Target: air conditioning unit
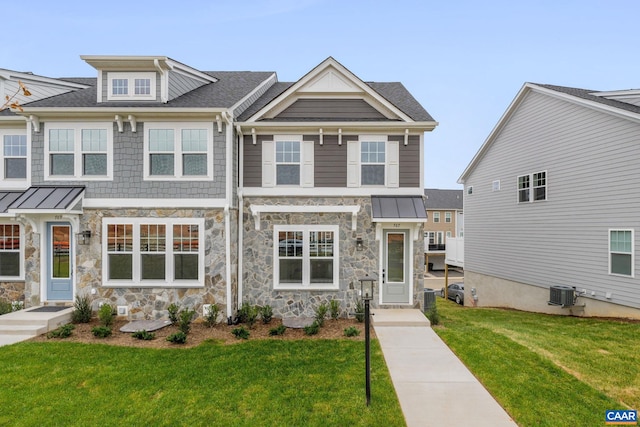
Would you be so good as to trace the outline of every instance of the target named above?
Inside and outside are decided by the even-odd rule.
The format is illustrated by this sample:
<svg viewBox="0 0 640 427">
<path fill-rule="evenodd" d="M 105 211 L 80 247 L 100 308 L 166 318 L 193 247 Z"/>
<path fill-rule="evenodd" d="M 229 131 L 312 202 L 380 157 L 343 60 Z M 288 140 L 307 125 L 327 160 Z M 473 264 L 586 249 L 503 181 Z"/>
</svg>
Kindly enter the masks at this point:
<svg viewBox="0 0 640 427">
<path fill-rule="evenodd" d="M 554 305 L 559 305 L 565 307 L 574 305 L 574 295 L 575 289 L 571 287 L 558 285 L 559 286 L 550 286 L 550 297 L 549 304 Z"/>
</svg>

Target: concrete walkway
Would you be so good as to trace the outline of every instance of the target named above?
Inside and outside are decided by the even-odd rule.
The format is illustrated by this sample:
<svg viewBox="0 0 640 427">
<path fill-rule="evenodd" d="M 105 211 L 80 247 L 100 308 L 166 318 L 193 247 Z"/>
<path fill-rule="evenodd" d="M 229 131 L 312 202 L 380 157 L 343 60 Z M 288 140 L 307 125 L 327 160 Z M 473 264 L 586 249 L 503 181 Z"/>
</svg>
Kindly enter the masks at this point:
<svg viewBox="0 0 640 427">
<path fill-rule="evenodd" d="M 63 324 L 69 323 L 73 307 L 67 307 L 62 310 L 55 312 L 41 312 L 37 311 L 39 307 L 32 307 L 25 310 L 21 310 L 0 316 L 0 346 L 8 345 L 27 340 L 35 336 L 46 333 L 58 327 Z"/>
<path fill-rule="evenodd" d="M 374 314 L 372 323 L 381 347 L 408 427 L 474 426 L 481 427 L 518 426 L 482 385 L 437 335 L 431 328 L 428 320 L 420 310 L 410 309 L 378 309 L 372 310 Z M 372 391 L 371 404 L 375 406 L 375 393 Z"/>
</svg>

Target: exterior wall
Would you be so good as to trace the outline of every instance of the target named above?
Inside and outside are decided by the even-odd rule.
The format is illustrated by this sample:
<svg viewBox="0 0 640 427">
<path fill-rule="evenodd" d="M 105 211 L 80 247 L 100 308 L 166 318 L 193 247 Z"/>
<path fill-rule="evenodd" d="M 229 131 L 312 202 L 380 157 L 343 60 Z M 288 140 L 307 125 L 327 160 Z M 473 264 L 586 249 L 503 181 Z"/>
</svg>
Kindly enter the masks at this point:
<svg viewBox="0 0 640 427">
<path fill-rule="evenodd" d="M 549 290 L 544 288 L 504 279 L 488 275 L 465 271 L 465 305 L 481 307 L 506 307 L 521 310 L 551 314 L 593 317 L 612 317 L 640 319 L 640 309 L 628 307 L 592 298 L 589 294 L 577 298 L 575 306 L 564 308 L 547 304 L 549 297 Z M 474 287 L 478 298 L 476 302 L 471 292 Z M 581 292 L 580 287 L 576 291 Z"/>
<path fill-rule="evenodd" d="M 420 150 L 420 136 L 409 136 L 408 141 L 408 145 L 404 146 L 404 136 L 390 135 L 389 141 L 399 141 L 399 160 L 400 164 L 399 179 L 399 187 L 422 187 L 422 184 L 420 180 L 420 159 L 422 158 Z"/>
<path fill-rule="evenodd" d="M 169 100 L 176 98 L 197 88 L 206 84 L 177 72 L 173 71 L 169 71 Z M 157 81 L 161 80 L 158 76 Z"/>
<path fill-rule="evenodd" d="M 427 210 L 428 221 L 425 224 L 425 231 L 432 231 L 436 232 L 441 231 L 443 232 L 443 243 L 447 244 L 446 243 L 446 232 L 451 232 L 451 237 L 456 237 L 456 221 L 457 211 L 453 210 Z M 434 212 L 440 212 L 440 222 L 435 224 L 434 220 Z M 449 212 L 451 215 L 451 222 L 446 224 L 445 219 L 445 212 Z"/>
<path fill-rule="evenodd" d="M 545 296 L 550 285 L 562 284 L 595 293 L 596 300 L 640 309 L 640 285 L 638 256 L 634 260 L 636 278 L 609 275 L 608 229 L 635 229 L 634 252 L 639 254 L 640 208 L 640 182 L 636 168 L 640 161 L 640 124 L 533 91 L 526 94 L 465 181 L 465 189 L 473 185 L 473 194 L 465 194 L 465 273 L 476 273 L 467 277 L 466 288 L 478 287 L 473 278 L 482 275 L 542 288 Z M 517 204 L 517 176 L 539 171 L 547 171 L 547 201 Z M 492 191 L 492 183 L 500 179 L 500 191 Z M 487 297 L 482 297 L 485 304 L 494 305 Z M 610 300 L 604 296 L 611 292 Z"/>
<path fill-rule="evenodd" d="M 225 198 L 226 168 L 226 152 L 225 131 L 217 132 L 217 125 L 214 125 L 213 138 L 213 165 L 214 177 L 213 181 L 145 181 L 143 177 L 144 145 L 144 122 L 137 122 L 137 132 L 132 132 L 129 123 L 124 122 L 124 132 L 118 132 L 117 125 L 112 122 L 114 139 L 113 156 L 113 180 L 95 181 L 68 180 L 62 181 L 44 181 L 44 123 L 41 123 L 41 132 L 32 132 L 32 150 L 31 154 L 32 170 L 32 185 L 76 185 L 81 184 L 86 186 L 85 198 L 135 198 L 151 199 L 174 198 Z"/>
<path fill-rule="evenodd" d="M 107 101 L 109 93 L 108 92 L 108 75 L 109 71 L 103 71 L 101 75 L 102 75 L 102 79 L 98 87 L 100 91 L 101 89 L 103 95 L 102 99 L 102 103 L 113 102 L 115 101 Z M 154 72 L 156 77 L 156 85 L 155 90 L 156 96 L 155 100 L 147 101 L 137 101 L 135 102 L 148 103 L 161 103 L 161 79 L 160 75 L 156 72 Z M 126 69 L 121 72 L 128 72 Z M 146 72 L 150 72 L 153 70 L 147 70 Z M 119 70 L 115 72 L 120 72 Z"/>
<path fill-rule="evenodd" d="M 365 101 L 360 99 L 299 99 L 276 116 L 277 120 L 295 120 L 299 119 L 310 120 L 349 120 L 360 119 L 358 120 L 373 119 L 383 121 L 388 120 L 385 116 Z"/>
</svg>

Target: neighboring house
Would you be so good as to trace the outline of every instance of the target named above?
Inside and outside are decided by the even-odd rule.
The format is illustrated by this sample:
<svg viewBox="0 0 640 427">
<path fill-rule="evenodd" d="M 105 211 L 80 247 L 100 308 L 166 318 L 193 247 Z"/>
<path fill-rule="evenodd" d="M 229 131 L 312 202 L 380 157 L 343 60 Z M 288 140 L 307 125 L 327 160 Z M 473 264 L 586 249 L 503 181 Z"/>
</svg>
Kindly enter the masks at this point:
<svg viewBox="0 0 640 427">
<path fill-rule="evenodd" d="M 427 217 L 427 221 L 425 225 L 424 238 L 425 261 L 432 269 L 439 270 L 444 269 L 444 264 L 447 240 L 452 238 L 463 237 L 463 190 L 443 189 L 425 189 L 424 194 Z"/>
<path fill-rule="evenodd" d="M 230 320 L 242 302 L 272 305 L 279 316 L 311 315 L 319 303 L 338 297 L 346 314 L 354 298 L 358 277 L 379 274 L 382 293 L 375 305 L 416 306 L 423 273 L 421 245 L 413 243 L 421 236 L 425 214 L 422 199 L 424 133 L 438 125 L 400 83 L 365 83 L 330 57 L 296 83 L 279 83 L 274 72 L 203 72 L 164 56 L 81 56 L 96 69 L 97 78 L 54 80 L 61 86 L 78 85 L 42 99 L 20 101 L 25 112 L 2 112 L 2 130 L 8 122 L 17 130 L 4 139 L 7 164 L 16 171 L 14 133 L 19 147 L 27 144 L 23 177 L 2 176 L 0 191 L 0 296 L 24 300 L 27 306 L 45 303 L 71 303 L 77 295 L 90 295 L 95 302 L 106 301 L 118 306 L 118 312 L 137 319 L 162 317 L 172 302 L 201 311 L 204 304 L 218 304 Z"/>
<path fill-rule="evenodd" d="M 604 92 L 527 83 L 523 87 L 459 179 L 465 188 L 465 275 L 466 301 L 472 301 L 471 292 L 475 292 L 478 306 L 502 306 L 541 312 L 594 316 L 614 316 L 640 318 L 640 280 L 637 276 L 636 233 L 640 228 L 640 177 L 638 170 L 640 159 L 640 90 Z"/>
</svg>

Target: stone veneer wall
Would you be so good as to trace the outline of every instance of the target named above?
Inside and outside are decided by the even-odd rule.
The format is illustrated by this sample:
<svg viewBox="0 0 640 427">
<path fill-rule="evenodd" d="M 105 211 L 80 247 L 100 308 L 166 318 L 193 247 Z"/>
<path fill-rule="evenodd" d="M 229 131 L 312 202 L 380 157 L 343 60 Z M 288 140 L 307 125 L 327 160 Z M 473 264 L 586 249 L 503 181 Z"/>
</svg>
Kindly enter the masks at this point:
<svg viewBox="0 0 640 427">
<path fill-rule="evenodd" d="M 80 225 L 81 230 L 91 230 L 92 235 L 90 246 L 76 245 L 77 275 L 76 294 L 90 296 L 95 311 L 99 303 L 106 302 L 115 306 L 124 305 L 129 306 L 129 319 L 156 319 L 168 317 L 167 307 L 174 302 L 180 306 L 195 309 L 198 315 L 202 314 L 202 304 L 217 304 L 226 318 L 226 266 L 225 229 L 224 211 L 220 209 L 129 209 L 95 210 L 85 209 Z M 122 218 L 128 217 L 135 218 L 145 217 L 164 218 L 205 218 L 205 223 L 205 269 L 204 288 L 145 287 L 102 287 L 102 219 L 107 217 Z M 91 294 L 91 289 L 96 289 L 96 295 Z M 237 263 L 236 256 L 232 255 L 233 262 Z M 233 223 L 233 211 L 231 217 Z"/>
<path fill-rule="evenodd" d="M 360 285 L 358 279 L 366 275 L 378 275 L 379 257 L 378 252 L 379 242 L 375 240 L 375 225 L 371 220 L 371 203 L 369 197 L 322 198 L 316 199 L 294 198 L 247 197 L 244 201 L 243 241 L 244 245 L 243 262 L 243 302 L 260 305 L 272 305 L 276 317 L 314 316 L 316 307 L 335 298 L 341 302 L 341 318 L 353 315 Z M 339 225 L 339 290 L 273 290 L 273 261 L 273 224 L 330 225 Z M 255 230 L 255 224 L 249 208 L 251 204 L 262 205 L 286 205 L 307 206 L 330 205 L 360 205 L 361 209 L 357 217 L 357 230 L 352 232 L 352 216 L 348 213 L 261 213 L 261 230 Z M 419 306 L 423 287 L 424 263 L 421 239 L 414 243 L 414 306 Z M 362 237 L 364 244 L 364 251 L 357 251 L 355 245 L 356 237 Z M 372 307 L 378 307 L 378 294 L 372 302 Z M 375 283 L 379 291 L 380 282 Z"/>
</svg>

